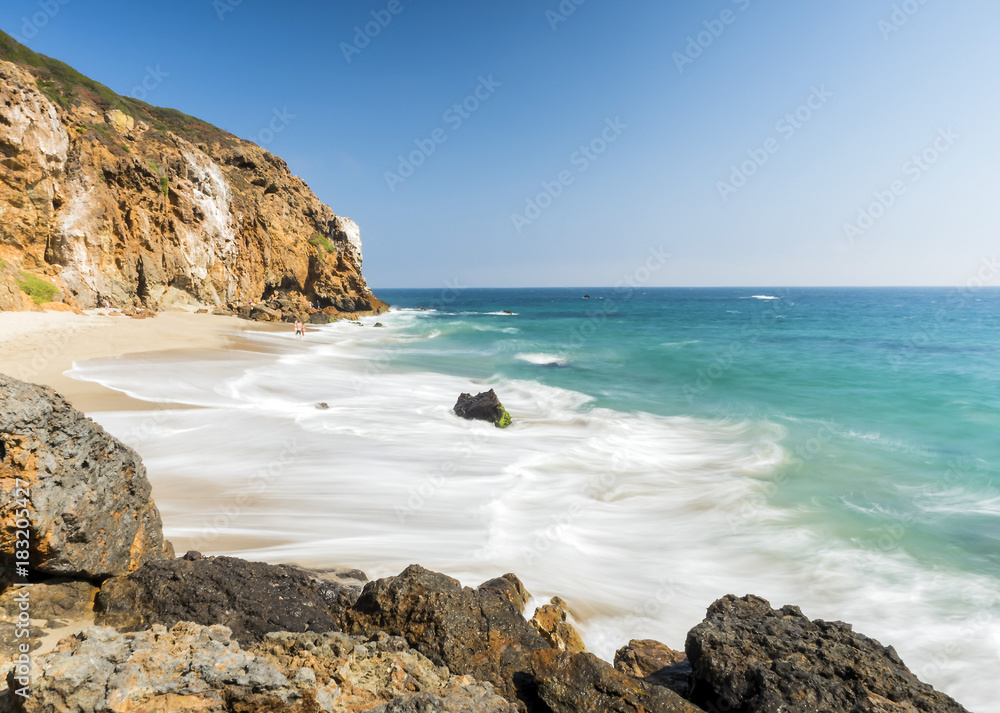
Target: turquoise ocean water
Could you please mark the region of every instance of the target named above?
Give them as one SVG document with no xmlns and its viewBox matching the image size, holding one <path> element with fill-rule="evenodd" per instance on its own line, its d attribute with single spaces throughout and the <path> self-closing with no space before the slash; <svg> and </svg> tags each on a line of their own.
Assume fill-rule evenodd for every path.
<svg viewBox="0 0 1000 713">
<path fill-rule="evenodd" d="M 1000 660 L 1000 289 L 629 289 L 592 289 L 380 290 L 395 309 L 382 317 L 319 328 L 298 342 L 289 334 L 257 334 L 243 353 L 144 355 L 79 364 L 73 373 L 146 399 L 191 404 L 199 409 L 94 415 L 105 427 L 137 447 L 147 463 L 169 534 L 179 546 L 277 561 L 357 565 L 375 575 L 396 573 L 410 561 L 447 571 L 471 585 L 506 571 L 516 571 L 539 599 L 559 593 L 575 610 L 590 649 L 607 658 L 631 637 L 657 637 L 676 647 L 717 596 L 753 592 L 781 604 L 796 603 L 812 618 L 840 619 L 896 648 L 915 672 L 975 711 L 1000 711 L 995 681 Z M 449 411 L 460 391 L 496 389 L 516 421 L 508 431 L 457 420 Z"/>
</svg>

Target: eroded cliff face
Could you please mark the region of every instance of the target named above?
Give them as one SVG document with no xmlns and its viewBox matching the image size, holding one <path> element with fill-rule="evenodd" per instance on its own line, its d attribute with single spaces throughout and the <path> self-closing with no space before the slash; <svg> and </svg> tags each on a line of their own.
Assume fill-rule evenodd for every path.
<svg viewBox="0 0 1000 713">
<path fill-rule="evenodd" d="M 59 287 L 57 298 L 84 309 L 105 304 L 161 309 L 190 302 L 218 305 L 261 301 L 278 292 L 300 292 L 310 302 L 349 313 L 382 309 L 361 275 L 362 255 L 358 226 L 348 218 L 334 214 L 282 160 L 263 149 L 182 114 L 117 97 L 96 83 L 71 86 L 48 79 L 47 69 L 0 59 L 0 309 L 26 309 L 34 304 L 16 284 L 32 274 Z"/>
</svg>

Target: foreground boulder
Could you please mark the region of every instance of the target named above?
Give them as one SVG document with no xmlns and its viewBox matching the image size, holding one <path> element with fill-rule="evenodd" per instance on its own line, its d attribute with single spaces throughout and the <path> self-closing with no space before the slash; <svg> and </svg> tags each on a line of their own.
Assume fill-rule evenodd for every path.
<svg viewBox="0 0 1000 713">
<path fill-rule="evenodd" d="M 648 683 L 668 688 L 683 696 L 687 695 L 691 670 L 691 666 L 685 653 L 674 650 L 655 640 L 631 640 L 628 645 L 617 651 L 614 660 L 615 670 L 643 680 Z"/>
<path fill-rule="evenodd" d="M 448 666 L 451 671 L 491 682 L 500 695 L 512 701 L 517 698 L 519 686 L 530 685 L 531 653 L 548 647 L 546 642 L 525 619 L 515 603 L 520 599 L 523 588 L 512 575 L 490 581 L 476 590 L 462 586 L 457 580 L 412 564 L 399 575 L 368 583 L 348 616 L 348 630 L 353 633 L 363 633 L 379 630 L 404 637 L 409 644 L 435 662 Z"/>
<path fill-rule="evenodd" d="M 499 428 L 504 428 L 510 425 L 512 421 L 510 415 L 503 406 L 494 390 L 490 388 L 489 392 L 483 392 L 473 396 L 467 393 L 461 393 L 453 409 L 454 413 L 460 417 L 469 420 L 479 420 L 491 422 Z"/>
<path fill-rule="evenodd" d="M 196 553 L 189 553 L 181 559 L 152 563 L 125 577 L 113 578 L 104 583 L 95 601 L 96 623 L 126 631 L 145 629 L 156 623 L 169 627 L 183 620 L 206 625 L 220 624 L 229 628 L 234 638 L 244 645 L 261 641 L 267 633 L 277 631 L 300 632 L 340 631 L 343 613 L 358 597 L 359 588 L 321 579 L 295 567 L 252 562 L 230 557 L 203 557 Z"/>
<path fill-rule="evenodd" d="M 535 653 L 532 658 L 534 677 L 538 697 L 555 713 L 605 713 L 610 711 L 625 713 L 704 713 L 669 689 L 651 685 L 618 671 L 592 654 L 563 652 L 550 649 Z"/>
<path fill-rule="evenodd" d="M 369 640 L 338 634 L 270 634 L 257 648 L 242 649 L 226 627 L 179 623 L 170 630 L 158 625 L 146 632 L 122 634 L 106 627 L 93 627 L 62 641 L 55 651 L 34 661 L 29 697 L 23 699 L 15 694 L 19 684 L 12 672 L 7 678 L 10 690 L 0 694 L 0 713 L 64 713 L 83 711 L 197 711 L 204 713 L 271 711 L 286 713 L 314 713 L 318 711 L 451 712 L 509 713 L 514 710 L 508 702 L 495 694 L 491 686 L 464 676 L 455 676 L 408 647 L 404 640 L 382 634 Z"/>
<path fill-rule="evenodd" d="M 105 577 L 128 574 L 146 563 L 173 556 L 172 547 L 163 537 L 161 518 L 151 496 L 151 488 L 139 456 L 73 407 L 55 391 L 0 375 L 0 484 L 4 493 L 16 494 L 0 503 L 0 558 L 13 562 L 17 532 L 15 528 L 22 510 L 28 511 L 30 537 L 27 562 L 34 580 L 39 573 L 97 580 Z M 14 489 L 16 485 L 24 486 L 28 494 Z M 8 576 L 8 566 L 1 570 Z"/>
<path fill-rule="evenodd" d="M 708 610 L 706 619 L 688 633 L 685 649 L 692 666 L 689 699 L 707 710 L 720 710 L 738 713 L 803 713 L 817 711 L 828 713 L 968 713 L 959 703 L 918 680 L 905 666 L 893 649 L 855 632 L 844 622 L 809 621 L 795 605 L 773 610 L 765 599 L 751 595 L 741 598 L 729 595 L 715 602 Z"/>
</svg>

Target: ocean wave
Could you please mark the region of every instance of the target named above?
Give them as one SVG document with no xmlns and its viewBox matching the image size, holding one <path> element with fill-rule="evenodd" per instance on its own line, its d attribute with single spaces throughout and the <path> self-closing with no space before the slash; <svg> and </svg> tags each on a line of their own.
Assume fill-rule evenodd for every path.
<svg viewBox="0 0 1000 713">
<path fill-rule="evenodd" d="M 701 343 L 701 340 L 684 340 L 686 341 L 672 342 L 665 342 L 660 344 L 660 346 L 667 347 L 681 347 L 693 344 Z"/>
<path fill-rule="evenodd" d="M 569 367 L 569 362 L 565 357 L 557 354 L 539 353 L 521 353 L 514 356 L 515 359 L 521 361 L 541 366 L 552 367 Z"/>
<path fill-rule="evenodd" d="M 742 297 L 739 299 L 748 299 L 769 300 L 777 300 L 782 299 L 781 297 L 765 295 L 753 295 L 748 297 Z"/>
</svg>

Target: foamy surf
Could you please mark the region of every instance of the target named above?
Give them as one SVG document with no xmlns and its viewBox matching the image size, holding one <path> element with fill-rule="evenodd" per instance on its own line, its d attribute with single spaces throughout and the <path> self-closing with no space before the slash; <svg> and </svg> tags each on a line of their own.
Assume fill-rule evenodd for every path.
<svg viewBox="0 0 1000 713">
<path fill-rule="evenodd" d="M 514 358 L 520 361 L 540 366 L 553 367 L 565 367 L 569 365 L 567 360 L 562 355 L 542 353 L 518 353 Z"/>
<path fill-rule="evenodd" d="M 978 673 L 996 665 L 994 639 L 1000 632 L 988 613 L 996 602 L 994 579 L 965 573 L 927 570 L 898 546 L 881 546 L 877 536 L 857 541 L 838 539 L 791 502 L 780 505 L 790 454 L 786 426 L 758 415 L 721 418 L 673 417 L 605 408 L 590 395 L 533 380 L 460 376 L 414 368 L 439 354 L 427 336 L 454 328 L 417 312 L 382 315 L 385 330 L 338 324 L 316 330 L 302 343 L 285 334 L 251 336 L 262 350 L 210 355 L 151 355 L 77 365 L 75 375 L 126 390 L 137 398 L 195 404 L 202 409 L 95 415 L 104 427 L 138 449 L 147 464 L 168 533 L 178 548 L 319 566 L 352 565 L 376 576 L 395 574 L 414 561 L 475 584 L 505 571 L 516 571 L 539 601 L 557 593 L 572 605 L 590 650 L 607 659 L 630 638 L 654 637 L 678 648 L 711 601 L 727 593 L 757 593 L 775 604 L 798 603 L 811 618 L 842 619 L 896 649 L 914 672 L 976 710 L 991 710 L 993 687 Z M 450 411 L 459 392 L 495 388 L 516 420 L 509 430 L 458 420 Z M 569 356 L 557 351 L 517 351 L 502 358 L 528 364 L 545 364 Z M 571 370 L 539 371 L 539 378 L 574 375 Z M 958 497 L 939 506 L 964 507 Z"/>
</svg>

